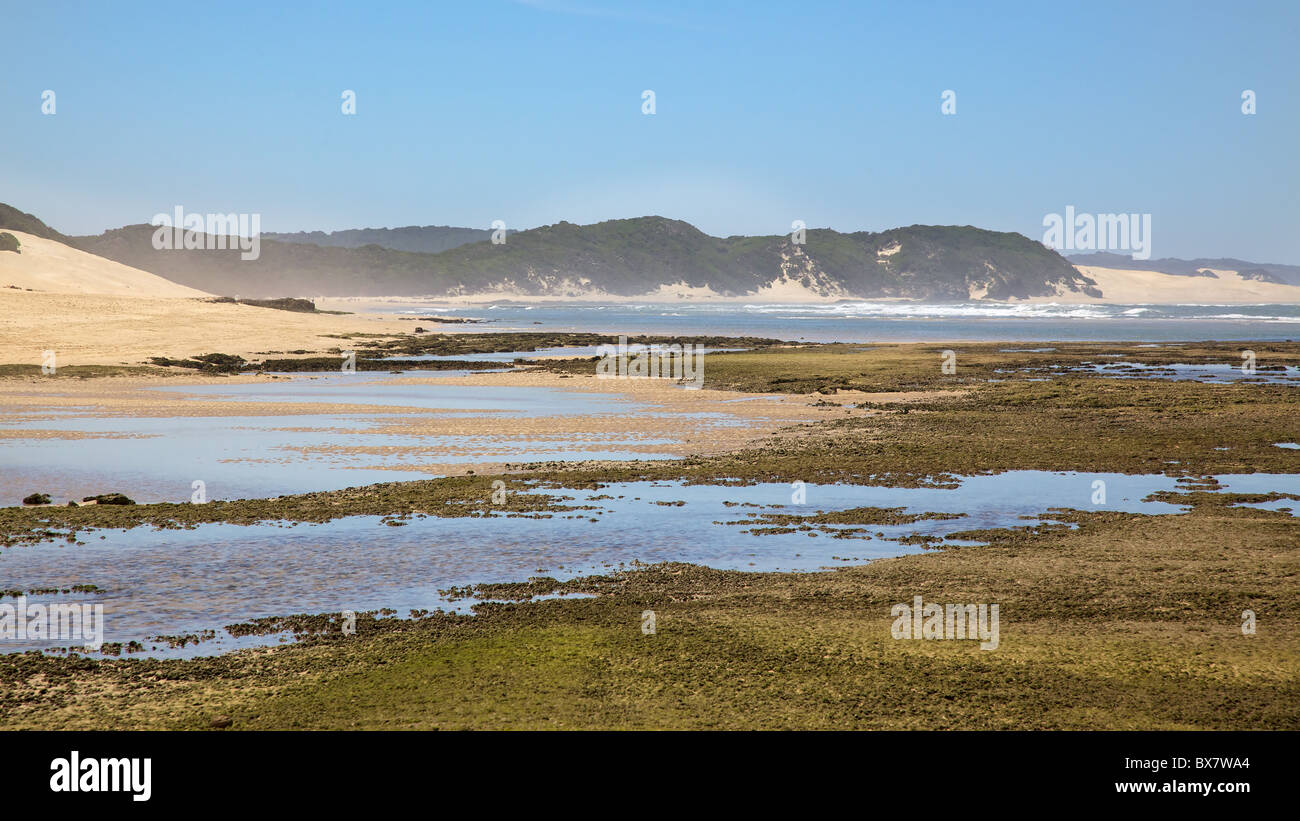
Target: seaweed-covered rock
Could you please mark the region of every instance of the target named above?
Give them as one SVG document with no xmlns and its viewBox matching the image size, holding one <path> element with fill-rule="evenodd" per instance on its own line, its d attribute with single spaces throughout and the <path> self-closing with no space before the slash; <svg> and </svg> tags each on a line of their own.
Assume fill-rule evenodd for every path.
<svg viewBox="0 0 1300 821">
<path fill-rule="evenodd" d="M 51 498 L 48 494 L 42 493 L 34 493 L 29 495 L 22 500 L 22 504 L 27 505 L 45 505 L 51 503 Z"/>
<path fill-rule="evenodd" d="M 84 497 L 82 502 L 94 502 L 101 505 L 134 505 L 136 502 L 123 494 L 117 492 L 92 496 Z"/>
</svg>

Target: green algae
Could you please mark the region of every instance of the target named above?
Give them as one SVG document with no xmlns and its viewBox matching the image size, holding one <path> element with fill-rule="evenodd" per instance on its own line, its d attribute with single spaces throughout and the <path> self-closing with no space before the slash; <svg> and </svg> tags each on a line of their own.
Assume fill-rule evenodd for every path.
<svg viewBox="0 0 1300 821">
<path fill-rule="evenodd" d="M 329 493 L 189 505 L 0 510 L 0 532 L 9 543 L 95 527 L 191 527 L 207 521 L 327 520 L 341 515 L 542 515 L 567 505 L 562 491 L 642 478 L 730 484 L 777 480 L 929 485 L 956 476 L 1020 469 L 1172 474 L 1184 489 L 1148 497 L 1188 507 L 1188 513 L 1166 515 L 1056 510 L 1023 527 L 962 531 L 947 539 L 983 541 L 818 573 L 746 573 L 671 563 L 564 582 L 544 577 L 511 584 L 473 585 L 446 593 L 481 599 L 471 615 L 432 612 L 399 619 L 358 613 L 356 634 L 343 634 L 338 614 L 303 614 L 253 622 L 241 630 L 301 633 L 298 645 L 180 661 L 12 655 L 0 659 L 0 722 L 8 727 L 208 729 L 214 715 L 231 717 L 236 728 L 457 728 L 1300 729 L 1300 518 L 1240 505 L 1296 498 L 1284 493 L 1216 494 L 1211 473 L 1294 472 L 1294 454 L 1272 445 L 1294 437 L 1295 388 L 1264 384 L 1217 385 L 1075 374 L 1035 383 L 1040 368 L 1068 365 L 1124 346 L 1058 344 L 1056 353 L 1005 353 L 990 346 L 957 346 L 957 374 L 940 373 L 941 346 L 806 348 L 708 355 L 706 385 L 764 392 L 962 390 L 963 395 L 917 401 L 902 414 L 893 402 L 872 403 L 875 415 L 796 426 L 764 446 L 733 454 L 656 463 L 519 464 L 509 474 L 383 484 Z M 1003 619 L 1001 647 L 988 653 L 967 642 L 897 641 L 890 636 L 890 606 L 917 595 L 929 601 L 998 603 Z M 1230 360 L 1238 345 L 1187 345 L 1133 352 L 1151 364 Z M 854 526 L 897 514 L 888 508 L 763 519 L 774 527 Z M 1296 361 L 1297 346 L 1239 343 L 1264 355 Z M 495 477 L 512 487 L 505 506 L 489 503 Z M 1247 609 L 1259 618 L 1255 635 L 1240 629 Z M 533 599 L 557 593 L 587 593 L 595 598 Z M 643 632 L 645 610 L 655 612 L 656 631 Z M 590 361 L 537 367 L 589 369 Z"/>
</svg>

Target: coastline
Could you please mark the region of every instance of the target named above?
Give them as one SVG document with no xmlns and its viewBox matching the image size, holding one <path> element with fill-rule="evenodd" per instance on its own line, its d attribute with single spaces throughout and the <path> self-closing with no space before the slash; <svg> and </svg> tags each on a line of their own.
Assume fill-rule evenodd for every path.
<svg viewBox="0 0 1300 821">
<path fill-rule="evenodd" d="M 1216 271 L 1214 278 L 1171 275 L 1152 271 L 1076 266 L 1081 273 L 1097 281 L 1104 296 L 1096 298 L 1080 292 L 1063 291 L 1052 295 L 1005 299 L 971 298 L 970 304 L 997 306 L 1054 304 L 1071 305 L 1231 305 L 1300 304 L 1300 287 L 1243 279 L 1236 271 Z M 911 305 L 946 304 L 899 297 L 852 297 L 839 294 L 824 295 L 808 288 L 788 287 L 740 295 L 720 295 L 710 290 L 680 286 L 662 286 L 656 291 L 629 296 L 590 291 L 553 295 L 506 291 L 464 295 L 389 296 L 321 298 L 318 303 L 336 309 L 356 308 L 372 310 L 395 304 L 423 304 L 457 307 L 481 307 L 495 304 L 514 305 L 600 304 L 619 305 L 648 304 L 679 305 L 827 305 L 865 303 Z"/>
</svg>

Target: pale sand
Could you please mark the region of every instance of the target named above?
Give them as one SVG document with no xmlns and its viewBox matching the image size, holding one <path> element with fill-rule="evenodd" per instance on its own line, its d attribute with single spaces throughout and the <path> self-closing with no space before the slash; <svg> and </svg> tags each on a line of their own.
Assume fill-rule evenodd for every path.
<svg viewBox="0 0 1300 821">
<path fill-rule="evenodd" d="M 1112 303 L 1127 304 L 1231 304 L 1300 303 L 1300 287 L 1242 279 L 1235 271 L 1218 271 L 1218 278 L 1178 276 L 1149 271 L 1116 269 L 1077 265 L 1080 272 L 1096 281 L 1104 297 L 1099 299 L 1079 293 L 1066 292 L 1058 296 L 1032 298 L 1023 301 L 1041 303 L 1046 302 L 1080 304 Z"/>
<path fill-rule="evenodd" d="M 5 233 L 13 234 L 20 242 L 20 253 L 0 252 L 0 288 L 14 287 L 47 293 L 88 294 L 145 297 L 206 297 L 205 292 L 177 284 L 153 274 L 75 249 L 65 244 L 17 231 L 5 229 Z"/>
<path fill-rule="evenodd" d="M 682 457 L 720 453 L 758 444 L 774 435 L 797 435 L 799 424 L 826 419 L 869 416 L 881 411 L 849 408 L 848 403 L 867 401 L 880 403 L 925 401 L 960 394 L 952 391 L 885 394 L 854 393 L 830 398 L 834 405 L 817 405 L 822 396 L 746 394 L 724 391 L 683 389 L 666 380 L 600 380 L 593 375 L 567 377 L 550 373 L 520 371 L 452 377 L 415 377 L 400 380 L 401 384 L 478 385 L 549 388 L 606 394 L 645 406 L 618 413 L 521 418 L 482 411 L 463 417 L 463 411 L 373 405 L 215 400 L 201 395 L 153 391 L 150 387 L 270 382 L 270 376 L 204 377 L 117 376 L 83 380 L 36 377 L 0 378 L 0 421 L 13 422 L 40 420 L 39 430 L 9 431 L 1 438 L 78 439 L 86 434 L 59 430 L 59 419 L 49 419 L 47 410 L 56 409 L 94 417 L 171 418 L 181 416 L 282 416 L 285 430 L 321 430 L 296 424 L 294 418 L 309 414 L 359 413 L 371 415 L 378 425 L 357 434 L 364 439 L 355 446 L 312 448 L 312 454 L 384 455 L 401 454 L 413 462 L 385 469 L 444 475 L 501 470 L 506 462 L 522 462 L 511 446 L 559 441 L 590 440 L 584 449 L 593 452 L 611 450 Z M 365 435 L 476 437 L 471 443 L 455 447 L 410 445 L 382 446 L 364 444 Z M 378 394 L 391 383 L 357 374 L 358 385 L 372 384 Z M 279 451 L 246 461 L 284 461 L 290 452 Z M 445 462 L 451 455 L 474 458 L 471 464 Z M 310 380 L 308 374 L 283 379 Z"/>
<path fill-rule="evenodd" d="M 321 352 L 334 348 L 349 349 L 348 341 L 329 336 L 361 332 L 394 336 L 413 331 L 413 323 L 390 317 L 361 314 L 348 316 L 310 314 L 193 299 L 35 293 L 0 288 L 0 364 L 41 364 L 43 350 L 55 350 L 57 365 L 110 364 L 141 364 L 156 356 L 178 358 L 207 353 L 234 354 L 258 360 L 263 352 L 302 350 Z M 442 326 L 425 324 L 430 331 L 465 330 L 465 325 Z"/>
</svg>

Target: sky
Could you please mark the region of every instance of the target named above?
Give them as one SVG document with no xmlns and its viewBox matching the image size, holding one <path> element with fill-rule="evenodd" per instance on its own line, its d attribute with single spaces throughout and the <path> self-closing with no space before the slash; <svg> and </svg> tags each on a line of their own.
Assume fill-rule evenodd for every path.
<svg viewBox="0 0 1300 821">
<path fill-rule="evenodd" d="M 0 199 L 69 234 L 96 233 L 174 211 L 259 214 L 263 232 L 433 224 L 521 229 L 565 220 L 581 224 L 653 214 L 682 219 L 713 235 L 788 233 L 796 219 L 813 228 L 878 231 L 910 224 L 972 225 L 1044 238 L 1044 217 L 1065 212 L 1150 214 L 1152 257 L 1237 257 L 1256 262 L 1300 263 L 1300 2 L 1092 2 L 1084 4 L 969 2 L 599 2 L 595 0 L 220 4 L 162 12 L 156 4 L 0 2 L 6 26 L 0 56 Z M 1255 114 L 1242 113 L 1245 90 L 1255 94 Z M 347 90 L 355 92 L 355 114 L 342 113 Z M 955 113 L 943 113 L 945 91 L 954 92 Z M 654 91 L 654 114 L 643 113 L 646 91 Z"/>
</svg>

